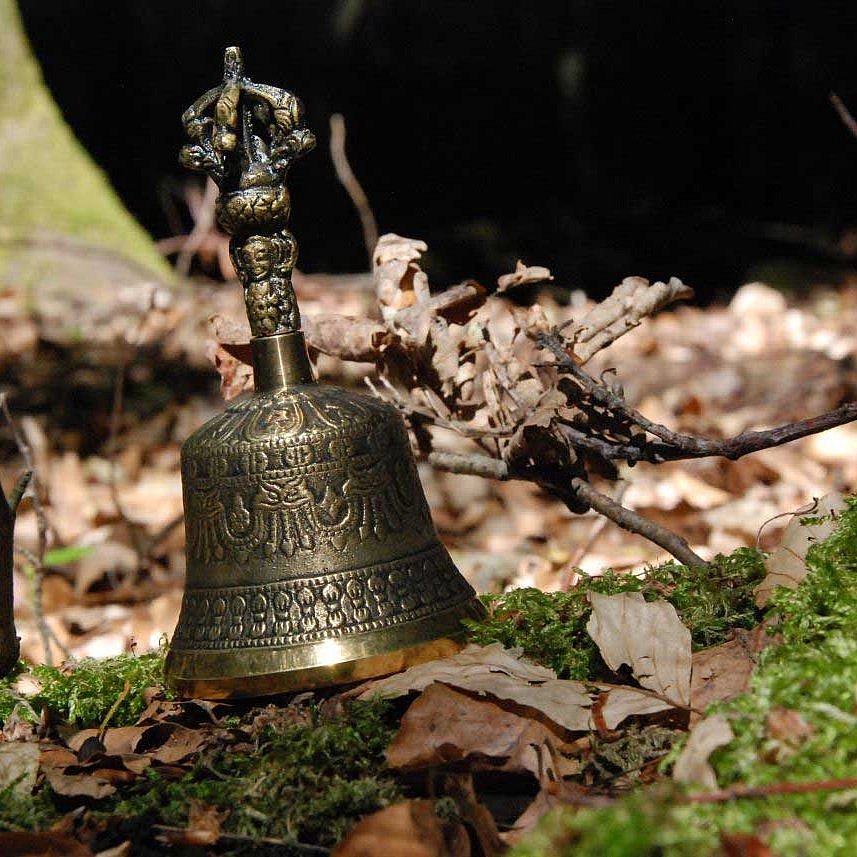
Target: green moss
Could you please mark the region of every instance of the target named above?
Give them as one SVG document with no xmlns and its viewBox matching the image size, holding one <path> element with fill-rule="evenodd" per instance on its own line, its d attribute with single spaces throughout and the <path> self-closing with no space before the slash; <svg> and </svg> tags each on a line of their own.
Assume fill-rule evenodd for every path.
<svg viewBox="0 0 857 857">
<path fill-rule="evenodd" d="M 196 801 L 230 811 L 223 827 L 226 831 L 259 837 L 272 837 L 322 845 L 335 845 L 358 818 L 398 799 L 401 793 L 391 777 L 384 773 L 384 752 L 397 728 L 388 702 L 355 703 L 341 719 L 325 722 L 313 711 L 309 723 L 265 730 L 256 752 L 248 755 L 222 749 L 203 755 L 189 774 L 177 781 L 166 780 L 155 771 L 149 771 L 144 779 L 116 800 L 110 811 L 114 817 L 144 817 L 153 823 L 186 825 L 190 802 Z"/>
<path fill-rule="evenodd" d="M 690 629 L 695 647 L 715 645 L 727 639 L 732 628 L 750 628 L 759 620 L 753 601 L 752 589 L 764 576 L 763 556 L 756 550 L 738 549 L 729 556 L 718 556 L 709 564 L 696 568 L 686 567 L 673 562 L 649 569 L 643 578 L 606 572 L 602 577 L 586 577 L 572 591 L 547 593 L 531 588 L 514 590 L 504 594 L 482 596 L 490 615 L 484 620 L 466 622 L 471 640 L 484 645 L 496 641 L 508 647 L 520 647 L 528 657 L 553 668 L 563 678 L 592 679 L 605 677 L 606 668 L 585 628 L 591 611 L 587 598 L 590 591 L 608 594 L 640 590 L 648 600 L 664 598 L 673 604 L 682 620 Z"/>
<path fill-rule="evenodd" d="M 52 801 L 50 789 L 44 788 L 34 796 L 30 795 L 23 796 L 15 792 L 13 784 L 4 789 L 0 790 L 0 831 L 26 831 L 47 829 L 62 813 L 56 807 Z"/>
<path fill-rule="evenodd" d="M 832 536 L 811 548 L 807 558 L 808 576 L 797 590 L 778 589 L 772 600 L 771 613 L 783 642 L 764 651 L 746 694 L 713 708 L 729 717 L 736 738 L 711 758 L 721 787 L 738 783 L 755 786 L 794 782 L 815 782 L 854 776 L 857 769 L 857 717 L 854 700 L 857 689 L 857 500 L 851 499 Z M 512 854 L 516 857 L 564 857 L 662 855 L 666 857 L 703 856 L 721 854 L 721 833 L 759 832 L 779 857 L 843 857 L 857 853 L 857 791 L 823 791 L 802 795 L 774 795 L 760 799 L 745 798 L 711 805 L 691 805 L 678 800 L 676 790 L 640 790 L 607 809 L 559 812 L 545 819 L 534 834 Z M 813 730 L 807 738 L 776 738 L 767 725 L 773 708 L 795 710 Z"/>
<path fill-rule="evenodd" d="M 42 708 L 47 708 L 80 728 L 99 727 L 118 699 L 123 698 L 110 717 L 110 726 L 132 725 L 145 708 L 144 692 L 149 688 L 162 686 L 163 677 L 163 652 L 139 655 L 124 655 L 100 660 L 88 658 L 63 669 L 41 665 L 33 667 L 21 662 L 17 671 L 0 683 L 0 721 L 5 721 L 17 707 L 22 717 L 37 718 Z M 31 676 L 42 686 L 38 693 L 23 699 L 14 692 L 13 685 L 23 672 Z"/>
</svg>

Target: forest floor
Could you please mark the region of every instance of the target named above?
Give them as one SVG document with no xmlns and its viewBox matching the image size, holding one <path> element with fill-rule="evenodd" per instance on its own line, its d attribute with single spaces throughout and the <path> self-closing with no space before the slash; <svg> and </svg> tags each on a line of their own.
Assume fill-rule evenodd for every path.
<svg viewBox="0 0 857 857">
<path fill-rule="evenodd" d="M 857 831 L 846 821 L 857 790 L 853 726 L 856 652 L 853 645 L 857 511 L 825 517 L 813 498 L 852 493 L 857 482 L 857 425 L 848 425 L 736 461 L 712 459 L 628 468 L 602 490 L 682 535 L 709 564 L 703 574 L 675 565 L 659 548 L 590 512 L 575 516 L 533 484 L 420 470 L 439 533 L 462 571 L 479 593 L 494 593 L 489 621 L 471 629 L 474 650 L 387 688 L 361 687 L 245 704 L 173 701 L 161 686 L 161 654 L 178 615 L 185 567 L 178 451 L 188 434 L 223 407 L 212 381 L 197 367 L 183 376 L 178 360 L 152 373 L 142 355 L 107 373 L 53 345 L 19 365 L 5 352 L 4 384 L 19 429 L 32 451 L 50 543 L 41 574 L 32 566 L 41 528 L 32 502 L 23 501 L 16 526 L 15 610 L 23 657 L 30 665 L 0 693 L 5 743 L 0 743 L 0 829 L 19 832 L 21 853 L 162 853 L 165 841 L 178 853 L 328 854 L 357 819 L 377 809 L 341 847 L 341 854 L 492 855 L 515 843 L 519 854 L 853 854 Z M 654 421 L 697 435 L 719 437 L 806 418 L 857 398 L 857 284 L 817 288 L 793 302 L 762 284 L 749 284 L 726 306 L 665 311 L 617 342 L 593 374 L 615 367 L 629 402 Z M 776 596 L 766 614 L 753 590 L 775 567 L 770 561 L 792 522 L 786 545 L 819 543 L 799 565 L 810 575 L 797 591 Z M 641 630 L 617 656 L 592 616 L 607 625 L 631 614 Z M 10 486 L 24 465 L 8 435 L 0 476 Z M 673 663 L 674 678 L 653 680 L 638 660 L 659 655 Z M 322 374 L 358 386 L 364 369 L 326 363 Z M 329 299 L 298 289 L 303 314 L 311 318 Z M 498 696 L 479 682 L 500 673 L 508 689 Z M 795 797 L 782 784 L 816 783 Z M 548 308 L 560 299 L 548 290 L 538 300 Z M 16 319 L 18 335 L 26 342 L 28 319 Z M 529 836 L 541 815 L 561 806 Z M 794 532 L 804 518 L 811 535 Z"/>
</svg>

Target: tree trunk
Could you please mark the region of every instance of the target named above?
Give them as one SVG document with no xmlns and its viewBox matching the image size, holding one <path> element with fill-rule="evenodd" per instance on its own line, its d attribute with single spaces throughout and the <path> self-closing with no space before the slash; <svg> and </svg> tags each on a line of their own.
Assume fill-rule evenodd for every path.
<svg viewBox="0 0 857 857">
<path fill-rule="evenodd" d="M 0 190 L 0 293 L 17 297 L 18 309 L 0 308 L 0 326 L 4 326 L 4 316 L 38 315 L 55 300 L 84 306 L 98 292 L 114 293 L 145 280 L 169 281 L 172 273 L 145 232 L 123 206 L 108 181 L 70 131 L 46 87 L 26 37 L 14 0 L 0 0 Z M 77 321 L 75 312 L 66 310 L 54 322 L 73 330 Z M 111 111 L 133 111 L 132 104 L 104 104 L 105 124 L 111 121 Z"/>
</svg>

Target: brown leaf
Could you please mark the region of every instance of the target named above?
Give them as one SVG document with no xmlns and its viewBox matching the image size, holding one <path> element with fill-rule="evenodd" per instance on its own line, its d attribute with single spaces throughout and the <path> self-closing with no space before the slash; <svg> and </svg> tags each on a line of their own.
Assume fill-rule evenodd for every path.
<svg viewBox="0 0 857 857">
<path fill-rule="evenodd" d="M 141 726 L 128 726 L 105 729 L 103 736 L 99 729 L 88 729 L 77 732 L 68 739 L 67 744 L 70 749 L 79 754 L 85 742 L 92 738 L 101 735 L 101 742 L 104 748 L 103 752 L 109 755 L 119 755 L 131 753 L 144 730 Z"/>
<path fill-rule="evenodd" d="M 198 752 L 207 742 L 210 733 L 200 729 L 190 729 L 175 723 L 164 722 L 147 727 L 133 745 L 136 753 L 145 754 L 161 764 L 170 765 L 179 763 Z"/>
<path fill-rule="evenodd" d="M 508 772 L 531 773 L 539 780 L 546 766 L 554 771 L 555 779 L 561 779 L 566 772 L 561 751 L 566 745 L 562 730 L 502 706 L 493 700 L 478 699 L 444 685 L 436 684 L 429 687 L 411 706 L 402 718 L 400 730 L 387 750 L 387 762 L 390 767 L 408 770 L 420 769 L 464 761 L 483 762 Z"/>
<path fill-rule="evenodd" d="M 516 264 L 516 269 L 513 273 L 500 276 L 497 281 L 498 285 L 497 294 L 501 294 L 511 289 L 522 285 L 550 281 L 554 279 L 549 269 L 541 266 L 527 266 L 519 259 Z"/>
<path fill-rule="evenodd" d="M 576 324 L 569 329 L 566 335 L 573 342 L 575 354 L 583 364 L 599 351 L 638 325 L 643 318 L 652 315 L 665 306 L 677 300 L 693 298 L 693 290 L 674 277 L 666 284 L 659 282 L 652 284 L 640 277 L 628 277 L 616 288 L 610 296 L 598 304 Z"/>
<path fill-rule="evenodd" d="M 246 391 L 253 389 L 253 368 L 243 359 L 244 355 L 240 359 L 230 352 L 225 346 L 212 343 L 209 349 L 208 354 L 221 378 L 221 392 L 225 400 L 229 400 Z"/>
<path fill-rule="evenodd" d="M 721 715 L 713 715 L 699 722 L 693 729 L 674 766 L 673 777 L 677 782 L 701 786 L 711 791 L 718 787 L 715 773 L 708 760 L 713 751 L 732 742 L 734 734 L 727 719 Z"/>
<path fill-rule="evenodd" d="M 618 671 L 622 664 L 629 664 L 634 676 L 643 687 L 662 695 L 682 707 L 690 705 L 691 649 L 691 633 L 681 622 L 674 607 L 666 601 L 646 602 L 642 593 L 636 592 L 608 595 L 592 592 L 589 597 L 593 610 L 586 628 L 611 670 Z"/>
<path fill-rule="evenodd" d="M 53 790 L 59 794 L 71 797 L 87 797 L 101 799 L 116 793 L 116 787 L 110 782 L 111 777 L 104 770 L 92 771 L 87 771 L 81 774 L 66 774 L 59 768 L 49 767 L 43 769 L 47 781 Z"/>
<path fill-rule="evenodd" d="M 333 853 L 333 857 L 423 857 L 470 857 L 471 851 L 469 838 L 463 826 L 456 820 L 443 820 L 436 815 L 434 802 L 429 800 L 413 800 L 399 803 L 376 812 L 360 821 Z"/>
<path fill-rule="evenodd" d="M 0 851 L 6 857 L 92 857 L 92 851 L 81 843 L 70 837 L 51 833 L 5 832 L 0 832 Z"/>
<path fill-rule="evenodd" d="M 732 699 L 747 690 L 755 662 L 746 644 L 741 639 L 734 639 L 722 644 L 695 652 L 692 657 L 691 696 L 691 706 L 701 712 L 714 702 Z M 691 725 L 701 717 L 693 711 L 691 717 Z"/>
<path fill-rule="evenodd" d="M 628 717 L 649 715 L 670 709 L 672 705 L 667 701 L 634 687 L 598 684 L 600 693 L 598 702 L 593 707 L 593 715 L 591 727 L 600 731 L 606 730 L 611 731 L 615 729 Z"/>
<path fill-rule="evenodd" d="M 755 835 L 744 833 L 722 833 L 721 837 L 724 857 L 775 857 L 775 855 L 761 839 Z"/>
<path fill-rule="evenodd" d="M 568 731 L 586 731 L 589 727 L 589 710 L 591 700 L 584 683 L 557 679 L 553 671 L 521 659 L 519 654 L 505 649 L 499 643 L 484 647 L 470 645 L 457 655 L 419 665 L 394 676 L 361 686 L 358 698 L 364 699 L 374 695 L 393 697 L 425 689 L 438 681 L 456 688 L 485 695 L 538 712 Z"/>
</svg>

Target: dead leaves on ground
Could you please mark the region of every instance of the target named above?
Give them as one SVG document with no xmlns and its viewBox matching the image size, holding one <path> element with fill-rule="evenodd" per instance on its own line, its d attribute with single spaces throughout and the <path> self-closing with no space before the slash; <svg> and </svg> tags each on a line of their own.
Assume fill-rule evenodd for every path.
<svg viewBox="0 0 857 857">
<path fill-rule="evenodd" d="M 43 777 L 56 793 L 65 797 L 98 800 L 115 794 L 119 786 L 131 784 L 151 766 L 167 778 L 179 777 L 187 771 L 205 748 L 223 739 L 224 733 L 213 710 L 225 711 L 229 707 L 201 701 L 175 702 L 157 699 L 143 712 L 136 725 L 101 729 L 84 729 L 70 735 L 61 743 L 0 743 L 0 789 L 6 785 L 6 761 L 16 765 L 18 774 L 25 773 L 22 784 L 16 787 L 31 791 L 38 776 Z"/>
</svg>

